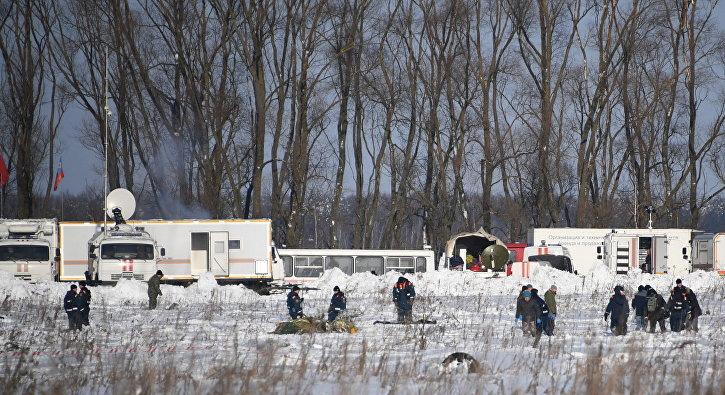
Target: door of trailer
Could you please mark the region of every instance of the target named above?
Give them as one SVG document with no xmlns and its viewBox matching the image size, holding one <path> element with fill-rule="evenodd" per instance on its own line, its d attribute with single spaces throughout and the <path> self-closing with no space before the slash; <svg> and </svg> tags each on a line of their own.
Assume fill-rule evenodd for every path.
<svg viewBox="0 0 725 395">
<path fill-rule="evenodd" d="M 653 264 L 652 273 L 661 274 L 667 272 L 668 268 L 668 252 L 667 254 L 668 245 L 667 236 L 653 236 L 652 250 L 653 248 L 652 255 L 653 259 L 652 264 Z"/>
<path fill-rule="evenodd" d="M 615 234 L 611 234 L 605 237 L 605 245 L 607 253 L 607 263 L 612 270 L 617 274 L 627 274 L 630 267 L 636 267 L 637 261 L 637 255 L 636 246 L 637 238 L 635 237 Z"/>
<path fill-rule="evenodd" d="M 191 264 L 191 274 L 194 276 L 198 276 L 208 271 L 209 255 L 209 232 L 191 232 L 191 252 L 190 256 Z"/>
<path fill-rule="evenodd" d="M 215 276 L 229 276 L 229 255 L 228 246 L 229 236 L 228 232 L 221 232 L 217 231 L 215 232 L 209 232 L 210 238 L 211 257 L 210 262 L 211 267 L 210 270 Z"/>
</svg>

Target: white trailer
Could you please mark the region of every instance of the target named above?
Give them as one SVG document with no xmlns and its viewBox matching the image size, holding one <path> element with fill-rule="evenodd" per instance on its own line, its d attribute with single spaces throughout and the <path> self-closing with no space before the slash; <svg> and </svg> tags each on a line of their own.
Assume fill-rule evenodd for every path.
<svg viewBox="0 0 725 395">
<path fill-rule="evenodd" d="M 32 282 L 43 281 L 54 281 L 56 274 L 57 241 L 56 232 L 57 221 L 53 219 L 0 219 L 0 270 L 12 273 L 15 277 Z"/>
<path fill-rule="evenodd" d="M 530 245 L 547 244 L 559 244 L 567 249 L 571 257 L 573 268 L 580 274 L 590 273 L 597 264 L 604 263 L 609 265 L 616 271 L 617 266 L 624 268 L 624 250 L 616 252 L 617 248 L 626 248 L 623 239 L 630 238 L 627 247 L 627 267 L 641 267 L 645 262 L 648 251 L 657 253 L 649 258 L 655 260 L 652 272 L 685 273 L 691 271 L 690 246 L 693 230 L 689 229 L 622 229 L 600 228 L 531 228 L 528 233 L 528 241 Z M 617 235 L 608 238 L 611 233 Z"/>
<path fill-rule="evenodd" d="M 127 225 L 132 229 L 116 236 L 111 230 L 100 246 L 88 242 L 95 240 L 102 231 L 102 224 L 61 222 L 61 281 L 75 281 L 85 279 L 84 272 L 99 273 L 98 279 L 102 281 L 116 281 L 121 278 L 134 278 L 146 281 L 158 268 L 164 272 L 164 280 L 191 281 L 208 271 L 213 273 L 217 279 L 245 282 L 268 282 L 282 277 L 282 267 L 274 267 L 271 220 L 148 220 L 128 221 Z M 140 251 L 143 259 L 125 254 Z M 96 252 L 99 247 L 101 251 L 100 260 Z M 104 247 L 108 242 L 107 253 L 103 253 Z"/>
<path fill-rule="evenodd" d="M 725 275 L 725 233 L 704 233 L 694 237 L 692 243 L 692 256 L 693 270 L 717 271 L 720 275 Z"/>
<path fill-rule="evenodd" d="M 435 271 L 435 258 L 434 253 L 431 249 L 415 250 L 372 250 L 350 249 L 279 249 L 278 253 L 284 265 L 285 282 L 297 283 L 317 278 L 327 269 L 338 268 L 348 275 L 355 273 L 372 272 L 380 274 L 390 271 L 397 271 L 403 273 L 411 273 Z"/>
</svg>

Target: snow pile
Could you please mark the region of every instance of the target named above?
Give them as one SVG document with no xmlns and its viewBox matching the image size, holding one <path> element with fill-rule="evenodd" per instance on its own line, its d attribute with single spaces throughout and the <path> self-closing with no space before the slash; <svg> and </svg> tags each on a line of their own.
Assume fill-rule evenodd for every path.
<svg viewBox="0 0 725 395">
<path fill-rule="evenodd" d="M 556 285 L 560 294 L 601 293 L 610 293 L 616 285 L 623 285 L 628 292 L 635 291 L 639 285 L 649 284 L 660 292 L 666 292 L 675 285 L 676 276 L 641 273 L 637 268 L 627 275 L 615 275 L 606 266 L 600 265 L 587 275 L 578 275 L 543 266 L 534 269 L 530 278 L 500 275 L 492 278 L 490 273 L 480 273 L 468 271 L 456 271 L 442 270 L 423 273 L 402 275 L 396 272 L 389 272 L 381 276 L 376 276 L 370 273 L 358 273 L 347 275 L 337 268 L 325 271 L 320 278 L 312 280 L 308 285 L 321 291 L 310 291 L 314 296 L 317 292 L 322 295 L 331 294 L 334 286 L 338 286 L 348 295 L 358 295 L 385 294 L 390 291 L 399 277 L 403 276 L 413 282 L 419 294 L 429 296 L 473 296 L 481 294 L 494 295 L 509 295 L 518 293 L 523 285 L 531 284 L 543 293 L 552 285 Z M 713 272 L 698 271 L 680 277 L 685 285 L 696 292 L 706 292 L 718 287 L 725 287 L 725 279 Z"/>
</svg>

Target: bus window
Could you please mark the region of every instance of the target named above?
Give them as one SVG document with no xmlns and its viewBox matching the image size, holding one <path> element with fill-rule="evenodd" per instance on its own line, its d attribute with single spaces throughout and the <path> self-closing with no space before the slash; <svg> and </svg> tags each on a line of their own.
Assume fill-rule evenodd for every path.
<svg viewBox="0 0 725 395">
<path fill-rule="evenodd" d="M 412 273 L 415 271 L 414 260 L 412 257 L 387 257 L 386 262 L 386 271 L 394 270 L 403 273 Z"/>
<path fill-rule="evenodd" d="M 282 258 L 284 269 L 285 276 L 293 276 L 293 257 L 291 256 L 283 256 L 280 258 Z"/>
<path fill-rule="evenodd" d="M 312 256 L 308 257 L 295 257 L 294 262 L 294 271 L 295 277 L 318 277 L 322 274 L 323 270 L 323 257 L 319 256 Z"/>
<path fill-rule="evenodd" d="M 422 257 L 418 257 L 417 259 L 416 257 L 416 272 L 425 272 L 426 270 L 427 265 L 426 258 Z"/>
<path fill-rule="evenodd" d="M 384 258 L 380 256 L 358 256 L 355 260 L 355 265 L 354 269 L 356 273 L 367 272 L 375 271 L 378 275 L 384 273 Z"/>
<path fill-rule="evenodd" d="M 346 275 L 351 275 L 353 271 L 353 257 L 349 256 L 327 256 L 326 259 L 326 269 L 331 269 L 336 267 L 343 271 Z"/>
</svg>

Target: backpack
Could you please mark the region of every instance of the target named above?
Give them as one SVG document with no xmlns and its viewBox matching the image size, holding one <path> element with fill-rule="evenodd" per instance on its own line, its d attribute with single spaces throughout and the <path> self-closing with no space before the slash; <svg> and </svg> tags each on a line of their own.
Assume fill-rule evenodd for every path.
<svg viewBox="0 0 725 395">
<path fill-rule="evenodd" d="M 652 295 L 647 298 L 647 311 L 649 312 L 653 312 L 657 311 L 657 297 L 656 295 Z"/>
</svg>

